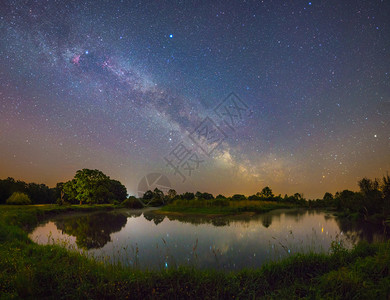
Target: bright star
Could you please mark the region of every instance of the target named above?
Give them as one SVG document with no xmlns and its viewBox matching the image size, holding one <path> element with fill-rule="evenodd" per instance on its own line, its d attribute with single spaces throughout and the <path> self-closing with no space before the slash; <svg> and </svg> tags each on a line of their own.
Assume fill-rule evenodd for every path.
<svg viewBox="0 0 390 300">
<path fill-rule="evenodd" d="M 173 34 L 170 34 L 169 37 L 172 38 L 173 38 Z"/>
<path fill-rule="evenodd" d="M 89 51 L 87 50 L 86 49 L 85 54 L 89 54 Z"/>
</svg>

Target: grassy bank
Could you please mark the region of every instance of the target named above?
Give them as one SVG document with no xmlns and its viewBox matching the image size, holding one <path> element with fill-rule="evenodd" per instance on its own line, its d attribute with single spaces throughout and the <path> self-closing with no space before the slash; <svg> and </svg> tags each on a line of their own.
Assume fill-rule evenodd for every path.
<svg viewBox="0 0 390 300">
<path fill-rule="evenodd" d="M 226 199 L 214 199 L 210 200 L 177 200 L 172 203 L 167 205 L 155 212 L 158 213 L 170 213 L 194 215 L 209 215 L 213 216 L 238 214 L 246 212 L 263 213 L 276 209 L 297 207 L 292 204 L 272 201 L 251 201 L 247 200 L 237 201 L 230 201 Z"/>
<path fill-rule="evenodd" d="M 270 263 L 257 270 L 245 270 L 237 272 L 206 271 L 189 268 L 172 269 L 157 271 L 140 271 L 118 265 L 107 265 L 84 257 L 76 253 L 67 251 L 59 246 L 42 246 L 31 242 L 21 226 L 27 220 L 31 226 L 34 221 L 48 214 L 54 214 L 74 209 L 101 209 L 96 207 L 70 208 L 54 206 L 24 207 L 0 206 L 0 293 L 2 299 L 16 298 L 85 299 L 110 299 L 133 298 L 153 299 L 160 298 L 176 299 L 191 298 L 209 299 L 214 298 L 228 299 L 237 298 L 298 298 L 302 297 L 315 298 L 373 298 L 386 299 L 390 294 L 390 243 L 374 244 L 361 243 L 350 252 L 334 243 L 331 255 L 319 254 L 296 255 L 280 262 Z"/>
</svg>

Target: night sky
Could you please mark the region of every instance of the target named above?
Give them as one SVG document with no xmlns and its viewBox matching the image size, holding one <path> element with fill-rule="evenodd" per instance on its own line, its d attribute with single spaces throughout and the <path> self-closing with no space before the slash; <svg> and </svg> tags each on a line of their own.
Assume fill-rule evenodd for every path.
<svg viewBox="0 0 390 300">
<path fill-rule="evenodd" d="M 152 171 L 165 174 L 178 192 L 197 190 L 228 195 L 239 193 L 250 195 L 269 185 L 276 194 L 301 192 L 306 197 L 322 197 L 325 192 L 357 188 L 357 181 L 363 177 L 381 177 L 390 169 L 390 1 L 193 1 L 12 1 L 2 0 L 0 6 L 0 179 L 10 177 L 54 186 L 57 182 L 70 180 L 77 170 L 84 168 L 97 169 L 126 185 L 129 194 L 135 194 L 141 178 Z"/>
</svg>

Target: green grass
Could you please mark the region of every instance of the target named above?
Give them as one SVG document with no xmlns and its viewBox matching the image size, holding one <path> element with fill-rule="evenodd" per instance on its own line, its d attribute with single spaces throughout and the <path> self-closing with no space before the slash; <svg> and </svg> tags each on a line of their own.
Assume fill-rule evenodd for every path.
<svg viewBox="0 0 390 300">
<path fill-rule="evenodd" d="M 169 212 L 193 215 L 225 215 L 238 214 L 246 212 L 263 213 L 271 211 L 271 210 L 296 207 L 289 203 L 270 201 L 251 201 L 247 200 L 239 201 L 231 201 L 227 200 L 223 201 L 219 201 L 214 199 L 215 200 L 177 200 L 172 203 L 161 208 L 157 213 L 169 213 Z"/>
<path fill-rule="evenodd" d="M 27 234 L 21 227 L 24 221 L 28 221 L 30 225 L 47 214 L 54 214 L 72 210 L 84 210 L 101 209 L 97 207 L 69 207 L 49 206 L 27 207 L 0 206 L 0 299 L 123 299 L 127 298 L 158 299 L 185 299 L 189 298 L 210 299 L 298 298 L 331 298 L 346 299 L 350 298 L 365 299 L 371 298 L 386 299 L 390 294 L 390 243 L 371 244 L 361 243 L 352 250 L 347 250 L 334 242 L 332 255 L 311 253 L 296 255 L 281 261 L 267 264 L 260 269 L 231 272 L 200 270 L 193 268 L 181 268 L 156 271 L 141 271 L 119 265 L 108 265 L 52 245 L 38 245 L 29 240 Z"/>
</svg>

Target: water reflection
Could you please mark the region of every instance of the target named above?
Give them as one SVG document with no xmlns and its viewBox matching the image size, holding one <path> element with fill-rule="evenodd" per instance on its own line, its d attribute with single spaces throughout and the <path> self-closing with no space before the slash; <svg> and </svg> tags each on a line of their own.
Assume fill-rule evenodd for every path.
<svg viewBox="0 0 390 300">
<path fill-rule="evenodd" d="M 360 240 L 365 240 L 371 243 L 374 242 L 379 242 L 384 241 L 389 238 L 388 234 L 386 232 L 386 227 L 379 224 L 375 224 L 367 222 L 360 221 L 360 222 L 349 220 L 345 218 L 338 218 L 336 220 L 339 227 L 344 232 L 346 236 L 352 243 L 356 243 Z"/>
<path fill-rule="evenodd" d="M 248 267 L 259 267 L 266 261 L 278 259 L 299 252 L 327 252 L 332 241 L 339 237 L 349 248 L 360 239 L 371 241 L 385 238 L 378 229 L 336 219 L 332 215 L 319 211 L 299 210 L 279 210 L 257 215 L 245 215 L 215 218 L 203 217 L 164 216 L 155 213 L 151 210 L 137 211 L 124 210 L 119 212 L 101 213 L 56 218 L 36 228 L 29 236 L 38 243 L 59 242 L 66 240 L 74 249 L 85 249 L 87 254 L 113 262 L 118 262 L 144 269 L 151 268 L 163 268 L 180 265 L 193 265 L 200 268 L 237 269 Z M 49 234 L 51 239 L 46 238 Z"/>
<path fill-rule="evenodd" d="M 127 219 L 126 215 L 120 214 L 97 213 L 95 214 L 80 216 L 70 217 L 56 220 L 54 223 L 58 229 L 67 234 L 76 237 L 76 245 L 80 248 L 85 250 L 102 248 L 105 245 L 111 240 L 111 234 L 119 231 L 126 225 Z"/>
</svg>

